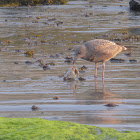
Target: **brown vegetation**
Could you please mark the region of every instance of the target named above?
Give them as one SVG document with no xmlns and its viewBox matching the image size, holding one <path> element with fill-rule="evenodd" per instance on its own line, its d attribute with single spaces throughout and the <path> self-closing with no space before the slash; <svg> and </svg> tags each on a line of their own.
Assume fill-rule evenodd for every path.
<svg viewBox="0 0 140 140">
<path fill-rule="evenodd" d="M 29 5 L 34 6 L 43 4 L 44 5 L 60 4 L 64 4 L 68 1 L 66 0 L 1 0 L 0 2 L 0 6 L 11 6 L 15 5 L 16 6 L 28 6 Z"/>
</svg>

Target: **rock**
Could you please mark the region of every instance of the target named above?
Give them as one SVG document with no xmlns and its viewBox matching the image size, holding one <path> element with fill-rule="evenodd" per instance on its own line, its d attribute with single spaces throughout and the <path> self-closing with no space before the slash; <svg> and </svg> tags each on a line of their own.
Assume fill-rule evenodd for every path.
<svg viewBox="0 0 140 140">
<path fill-rule="evenodd" d="M 75 80 L 75 78 L 68 78 L 64 77 L 63 80 L 69 82 L 71 82 Z"/>
<path fill-rule="evenodd" d="M 34 55 L 34 51 L 28 51 L 24 53 L 26 56 L 30 57 Z"/>
<path fill-rule="evenodd" d="M 68 59 L 68 60 L 63 61 L 66 63 L 72 63 L 72 60 Z"/>
<path fill-rule="evenodd" d="M 126 61 L 123 59 L 119 59 L 113 58 L 109 60 L 111 61 L 109 62 L 116 63 L 122 63 Z"/>
<path fill-rule="evenodd" d="M 130 10 L 136 11 L 140 11 L 140 0 L 130 0 L 129 4 L 130 8 Z"/>
<path fill-rule="evenodd" d="M 41 59 L 37 60 L 36 63 L 38 63 L 39 66 L 42 67 L 44 66 L 43 60 Z"/>
<path fill-rule="evenodd" d="M 58 27 L 60 25 L 64 23 L 62 21 L 58 21 L 56 22 L 55 22 Z"/>
<path fill-rule="evenodd" d="M 87 69 L 87 67 L 83 65 L 80 69 L 82 71 Z"/>
<path fill-rule="evenodd" d="M 25 64 L 30 65 L 34 63 L 30 61 L 25 61 Z"/>
<path fill-rule="evenodd" d="M 20 64 L 18 62 L 14 62 L 14 64 Z"/>
<path fill-rule="evenodd" d="M 33 105 L 31 109 L 34 110 L 38 110 L 40 108 L 38 107 L 34 105 Z"/>
<path fill-rule="evenodd" d="M 9 44 L 13 44 L 14 42 L 9 40 L 5 40 L 5 42 Z"/>
<path fill-rule="evenodd" d="M 83 65 L 83 66 L 79 68 L 79 72 L 81 73 L 85 73 L 86 71 L 84 70 L 87 70 L 87 67 Z"/>
<path fill-rule="evenodd" d="M 73 57 L 65 57 L 66 60 L 63 62 L 67 63 L 71 63 L 73 61 Z"/>
<path fill-rule="evenodd" d="M 36 19 L 41 19 L 41 17 L 39 16 L 37 16 Z"/>
<path fill-rule="evenodd" d="M 59 98 L 59 96 L 54 96 L 53 98 L 54 100 L 58 100 Z"/>
<path fill-rule="evenodd" d="M 81 81 L 85 81 L 86 79 L 82 77 L 77 78 Z"/>
<path fill-rule="evenodd" d="M 66 60 L 73 60 L 73 57 L 67 57 L 69 56 L 65 57 Z"/>
<path fill-rule="evenodd" d="M 47 64 L 43 66 L 43 70 L 49 70 L 50 68 Z"/>
<path fill-rule="evenodd" d="M 126 56 L 130 57 L 132 54 L 132 52 L 128 52 L 130 53 L 125 53 Z"/>
<path fill-rule="evenodd" d="M 61 55 L 57 53 L 54 55 L 50 55 L 50 58 L 59 58 L 60 56 Z"/>
<path fill-rule="evenodd" d="M 119 106 L 113 103 L 109 103 L 103 106 L 112 107 Z"/>
<path fill-rule="evenodd" d="M 47 43 L 43 40 L 39 41 L 41 42 L 41 44 Z"/>
<path fill-rule="evenodd" d="M 56 63 L 52 61 L 53 62 L 48 63 L 48 65 L 55 66 L 56 64 Z"/>
<path fill-rule="evenodd" d="M 22 51 L 18 49 L 16 50 L 15 51 L 15 52 L 19 52 Z"/>
<path fill-rule="evenodd" d="M 129 60 L 130 63 L 137 63 L 137 60 L 133 59 Z"/>
<path fill-rule="evenodd" d="M 38 63 L 43 63 L 43 60 L 41 59 L 39 59 L 35 62 Z"/>
</svg>

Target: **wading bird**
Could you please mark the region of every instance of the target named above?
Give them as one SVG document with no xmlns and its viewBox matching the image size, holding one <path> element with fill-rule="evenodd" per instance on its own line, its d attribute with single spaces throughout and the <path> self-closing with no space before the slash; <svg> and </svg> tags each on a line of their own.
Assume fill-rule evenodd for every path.
<svg viewBox="0 0 140 140">
<path fill-rule="evenodd" d="M 103 72 L 102 76 L 104 80 L 105 63 L 105 62 L 109 60 L 115 56 L 119 53 L 125 50 L 127 50 L 127 48 L 123 46 L 118 45 L 115 43 L 111 41 L 107 40 L 100 39 L 96 39 L 94 40 L 88 41 L 83 45 L 76 49 L 75 51 L 73 63 L 74 65 L 75 63 L 78 58 L 82 58 L 83 59 L 91 62 L 95 62 L 95 79 L 97 76 L 97 64 L 98 62 L 102 62 L 103 64 Z"/>
</svg>

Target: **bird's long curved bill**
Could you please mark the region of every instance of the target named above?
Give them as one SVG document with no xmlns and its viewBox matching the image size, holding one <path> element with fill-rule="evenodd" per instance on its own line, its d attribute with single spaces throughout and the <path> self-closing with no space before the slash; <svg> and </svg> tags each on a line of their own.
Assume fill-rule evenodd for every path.
<svg viewBox="0 0 140 140">
<path fill-rule="evenodd" d="M 74 57 L 73 64 L 74 65 L 76 63 L 77 59 L 77 57 Z"/>
</svg>

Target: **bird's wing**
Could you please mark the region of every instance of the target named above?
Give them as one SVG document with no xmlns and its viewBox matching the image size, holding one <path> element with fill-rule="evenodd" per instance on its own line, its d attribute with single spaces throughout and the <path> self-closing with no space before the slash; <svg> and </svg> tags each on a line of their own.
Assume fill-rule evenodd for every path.
<svg viewBox="0 0 140 140">
<path fill-rule="evenodd" d="M 104 44 L 95 48 L 95 52 L 96 54 L 105 55 L 109 55 L 107 56 L 111 55 L 114 56 L 120 52 L 122 51 L 122 47 L 116 44 L 112 44 L 108 43 L 110 44 Z"/>
<path fill-rule="evenodd" d="M 107 60 L 113 57 L 118 54 L 118 53 L 122 51 L 122 47 L 111 41 L 101 39 L 97 39 L 95 40 L 89 41 L 85 43 L 85 45 L 88 51 L 87 55 L 88 57 L 86 58 L 90 60 L 88 61 L 100 61 Z"/>
<path fill-rule="evenodd" d="M 101 54 L 109 54 L 107 55 L 114 53 L 112 54 L 117 53 L 121 51 L 122 51 L 122 47 L 111 41 L 100 39 L 97 39 L 89 41 L 84 44 L 86 47 L 89 53 L 90 52 L 93 54 L 98 54 L 96 53 Z"/>
</svg>

